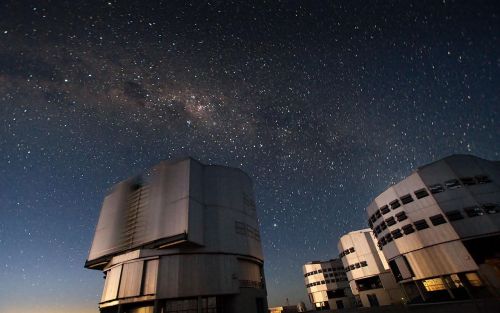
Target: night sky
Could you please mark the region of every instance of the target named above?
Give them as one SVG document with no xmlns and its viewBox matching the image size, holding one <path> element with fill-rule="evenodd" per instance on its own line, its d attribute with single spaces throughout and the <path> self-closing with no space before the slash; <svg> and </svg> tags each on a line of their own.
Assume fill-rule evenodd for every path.
<svg viewBox="0 0 500 313">
<path fill-rule="evenodd" d="M 253 177 L 265 257 L 265 268 L 270 306 L 307 300 L 301 268 L 306 261 L 335 258 L 338 239 L 345 232 L 366 227 L 365 207 L 374 197 L 421 165 L 454 153 L 468 153 L 498 161 L 500 152 L 500 6 L 498 1 L 286 1 L 198 2 L 178 1 L 2 1 L 0 10 L 0 312 L 95 313 L 103 285 L 102 272 L 83 269 L 103 198 L 110 186 L 166 159 L 191 156 L 203 162 L 239 167 Z"/>
</svg>

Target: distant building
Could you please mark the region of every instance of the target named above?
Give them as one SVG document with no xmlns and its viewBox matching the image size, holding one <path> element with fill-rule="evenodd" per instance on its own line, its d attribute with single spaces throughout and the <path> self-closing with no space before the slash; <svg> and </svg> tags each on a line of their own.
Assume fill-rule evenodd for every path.
<svg viewBox="0 0 500 313">
<path fill-rule="evenodd" d="M 297 306 L 293 306 L 289 305 L 287 306 L 282 306 L 270 308 L 268 309 L 269 313 L 296 313 L 300 312 Z"/>
<path fill-rule="evenodd" d="M 352 295 L 342 261 L 338 259 L 334 259 L 327 261 L 315 261 L 304 264 L 303 269 L 304 279 L 310 301 L 315 310 L 330 309 L 334 310 L 337 309 L 349 308 L 353 306 L 353 299 Z"/>
<path fill-rule="evenodd" d="M 358 230 L 351 232 L 341 237 L 338 244 L 339 254 L 345 269 L 351 290 L 358 303 L 364 307 L 371 307 L 401 303 L 403 295 L 401 290 L 390 270 L 383 254 L 377 246 L 377 244 L 373 237 L 373 232 L 369 229 Z"/>
<path fill-rule="evenodd" d="M 204 312 L 217 313 L 221 312 L 262 313 L 267 311 L 266 291 L 263 270 L 263 258 L 251 179 L 241 170 L 223 166 L 205 165 L 195 160 L 189 158 L 181 160 L 161 162 L 148 173 L 117 184 L 104 200 L 91 249 L 85 267 L 104 271 L 105 278 L 104 288 L 99 305 L 101 312 L 152 313 L 182 312 L 187 313 Z"/>
<path fill-rule="evenodd" d="M 409 302 L 423 302 L 462 299 L 492 295 L 499 295 L 500 281 L 500 173 L 500 162 L 486 160 L 468 155 L 453 155 L 420 168 L 400 182 L 389 188 L 377 197 L 367 208 L 368 221 L 396 279 L 401 285 Z"/>
</svg>

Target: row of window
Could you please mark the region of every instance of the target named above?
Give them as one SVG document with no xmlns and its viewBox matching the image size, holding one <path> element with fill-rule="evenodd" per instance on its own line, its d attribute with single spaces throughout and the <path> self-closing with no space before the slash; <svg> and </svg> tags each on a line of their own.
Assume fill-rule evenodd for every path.
<svg viewBox="0 0 500 313">
<path fill-rule="evenodd" d="M 424 219 L 420 219 L 422 220 L 415 221 L 412 226 L 412 223 L 404 225 L 401 229 L 396 229 L 382 237 L 378 241 L 378 245 L 380 249 L 387 244 L 391 242 L 396 239 L 403 237 L 403 234 L 408 235 L 414 232 L 429 228 L 428 222 Z M 429 219 L 434 226 L 437 226 L 448 222 L 447 221 L 442 214 L 439 214 L 429 217 Z"/>
<path fill-rule="evenodd" d="M 341 278 L 328 279 L 312 283 L 306 284 L 307 289 L 308 288 L 313 286 L 322 285 L 330 283 L 340 282 L 345 281 L 347 281 L 347 278 L 345 277 L 339 277 Z"/>
<path fill-rule="evenodd" d="M 359 269 L 357 268 L 365 267 L 367 266 L 367 262 L 365 261 L 361 261 L 361 262 L 350 265 L 349 266 L 344 268 L 346 272 L 348 272 L 352 270 Z"/>
<path fill-rule="evenodd" d="M 431 193 L 434 194 L 439 193 L 445 191 L 445 188 L 450 190 L 460 188 L 463 186 L 467 186 L 479 184 L 484 184 L 492 182 L 488 176 L 484 175 L 477 175 L 473 177 L 462 177 L 459 179 L 453 179 L 445 181 L 444 184 L 433 184 L 428 187 Z M 384 215 L 390 212 L 390 209 L 394 210 L 398 208 L 402 205 L 413 202 L 414 200 L 411 194 L 407 194 L 398 199 L 391 201 L 388 205 L 384 205 L 371 216 L 368 221 L 369 226 L 373 229 L 373 224 L 380 218 Z M 429 194 L 426 188 L 422 188 L 415 191 L 414 194 L 417 200 L 428 196 Z"/>
<path fill-rule="evenodd" d="M 406 214 L 407 213 L 403 211 L 396 214 L 396 215 L 392 217 L 392 216 L 386 219 L 373 229 L 374 233 L 376 237 L 382 232 L 389 226 L 395 225 L 398 222 L 404 221 L 408 218 Z"/>
<path fill-rule="evenodd" d="M 494 214 L 500 212 L 500 205 L 491 203 L 478 206 L 467 207 L 463 209 L 464 214 L 469 217 L 481 216 L 485 214 Z M 393 216 L 385 220 L 379 225 L 374 229 L 374 234 L 377 239 L 378 235 L 388 227 L 393 225 L 397 223 L 396 218 L 398 222 L 400 222 L 407 219 L 406 212 L 401 212 L 397 214 L 395 220 Z M 461 210 L 455 210 L 444 213 L 449 221 L 453 221 L 463 219 L 465 216 L 463 215 Z M 440 218 L 441 214 L 439 214 L 429 218 L 434 225 L 439 225 L 446 222 L 444 218 Z M 427 222 L 423 219 L 415 222 L 414 224 L 417 230 L 428 228 Z M 402 227 L 403 233 L 406 234 L 412 233 L 408 226 L 412 226 L 409 224 Z M 396 232 L 397 239 L 398 238 L 402 237 L 398 235 L 397 230 L 391 232 Z"/>
<path fill-rule="evenodd" d="M 411 194 L 407 194 L 398 199 L 393 200 L 387 205 L 383 206 L 372 215 L 368 221 L 369 226 L 373 229 L 373 224 L 380 218 L 384 215 L 389 213 L 390 209 L 394 210 L 398 208 L 403 204 L 407 204 L 413 202 L 414 200 Z M 420 199 L 428 196 L 429 194 L 425 188 L 423 188 L 414 192 L 416 199 Z"/>
<path fill-rule="evenodd" d="M 322 270 L 322 269 L 317 270 L 309 272 L 305 274 L 304 273 L 304 278 L 305 277 L 316 274 L 320 273 L 329 272 L 339 271 L 343 271 L 343 267 L 335 267 L 331 268 L 326 268 Z"/>
<path fill-rule="evenodd" d="M 463 211 L 467 217 L 472 217 L 481 216 L 485 214 L 494 214 L 500 212 L 500 205 L 494 204 L 483 204 L 485 205 L 477 206 L 467 207 L 463 209 Z M 466 217 L 462 214 L 462 210 L 453 210 L 445 213 L 449 221 L 453 221 L 463 219 Z"/>
<path fill-rule="evenodd" d="M 354 253 L 355 251 L 354 247 L 351 247 L 341 252 L 339 255 L 340 258 L 345 257 L 343 256 L 347 255 L 351 253 Z"/>
</svg>

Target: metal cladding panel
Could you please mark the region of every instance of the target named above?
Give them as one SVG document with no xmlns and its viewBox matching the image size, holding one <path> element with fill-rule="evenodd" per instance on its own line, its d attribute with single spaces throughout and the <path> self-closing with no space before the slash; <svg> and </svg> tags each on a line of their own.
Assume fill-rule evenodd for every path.
<svg viewBox="0 0 500 313">
<path fill-rule="evenodd" d="M 206 206 L 205 215 L 205 243 L 208 249 L 214 249 L 220 251 L 253 256 L 262 260 L 263 257 L 256 211 L 252 187 L 252 183 L 249 177 L 241 171 L 236 169 L 218 166 L 207 166 L 204 170 L 204 201 Z"/>
<path fill-rule="evenodd" d="M 168 298 L 189 297 L 202 295 L 235 294 L 239 292 L 238 269 L 238 263 L 235 256 L 227 255 L 219 255 L 188 254 L 184 255 L 161 256 L 159 272 L 162 278 L 158 282 L 157 298 Z"/>
<path fill-rule="evenodd" d="M 143 267 L 143 261 L 135 261 L 137 262 L 124 263 L 123 267 L 118 295 L 119 298 L 131 297 L 132 296 L 139 296 L 141 293 L 141 286 Z"/>
<path fill-rule="evenodd" d="M 123 266 L 119 265 L 110 269 L 107 273 L 104 288 L 102 295 L 101 302 L 103 302 L 113 300 L 117 298 L 118 290 L 119 286 L 122 267 Z"/>
<path fill-rule="evenodd" d="M 92 245 L 90 250 L 88 259 L 91 260 L 119 251 L 124 248 L 125 240 L 124 236 L 126 221 L 126 211 L 129 195 L 131 194 L 133 185 L 132 181 L 126 181 L 116 185 L 112 193 L 111 193 L 105 197 L 101 210 Z"/>
<path fill-rule="evenodd" d="M 238 278 L 240 280 L 259 282 L 261 281 L 261 274 L 259 265 L 253 262 L 248 261 L 244 260 L 238 260 L 239 269 Z"/>
<path fill-rule="evenodd" d="M 165 162 L 155 167 L 153 174 L 153 178 L 150 184 L 150 189 L 149 210 L 144 218 L 148 227 L 145 229 L 144 240 L 146 242 L 188 233 L 189 192 L 189 185 L 190 159 L 186 159 L 175 163 L 169 163 Z"/>
<path fill-rule="evenodd" d="M 142 289 L 142 294 L 146 295 L 151 294 L 155 294 L 156 292 L 157 281 L 158 271 L 159 260 L 157 259 L 153 259 L 155 260 L 151 260 L 145 261 L 144 276 L 144 280 Z"/>
<path fill-rule="evenodd" d="M 479 269 L 473 259 L 467 251 L 462 242 L 457 240 L 429 247 L 411 252 L 405 255 L 414 273 L 414 279 L 421 279 L 443 275 L 462 272 L 473 271 Z"/>
</svg>

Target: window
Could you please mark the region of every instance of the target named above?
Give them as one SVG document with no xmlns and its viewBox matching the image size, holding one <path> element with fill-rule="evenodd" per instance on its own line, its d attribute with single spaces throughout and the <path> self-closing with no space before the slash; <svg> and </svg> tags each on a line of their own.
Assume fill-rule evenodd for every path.
<svg viewBox="0 0 500 313">
<path fill-rule="evenodd" d="M 350 270 L 354 270 L 355 269 L 355 265 L 351 265 L 349 266 Z"/>
<path fill-rule="evenodd" d="M 421 220 L 416 221 L 415 220 L 414 225 L 417 230 L 421 230 L 429 228 L 429 227 L 425 219 L 421 219 Z"/>
<path fill-rule="evenodd" d="M 449 221 L 454 221 L 459 220 L 465 218 L 459 210 L 454 210 L 445 213 Z"/>
<path fill-rule="evenodd" d="M 472 272 L 468 273 L 465 274 L 465 275 L 470 284 L 474 287 L 479 287 L 483 286 L 483 284 L 481 280 L 477 274 L 478 273 Z"/>
<path fill-rule="evenodd" d="M 354 247 L 350 247 L 352 248 L 349 248 L 349 252 L 352 253 L 354 253 L 355 250 Z"/>
<path fill-rule="evenodd" d="M 415 231 L 412 224 L 407 224 L 408 225 L 404 225 L 402 228 L 404 234 L 407 235 L 412 233 L 415 232 Z"/>
<path fill-rule="evenodd" d="M 373 221 L 372 223 L 371 219 L 369 219 L 368 222 L 369 227 L 373 230 Z"/>
<path fill-rule="evenodd" d="M 491 183 L 492 182 L 490 178 L 488 176 L 484 175 L 478 175 L 476 176 L 475 177 L 475 178 L 478 183 L 478 184 L 482 184 Z"/>
<path fill-rule="evenodd" d="M 395 215 L 396 218 L 399 222 L 407 219 L 407 217 L 405 212 L 401 212 Z"/>
<path fill-rule="evenodd" d="M 476 183 L 475 179 L 472 177 L 461 177 L 460 180 L 463 185 L 475 185 Z"/>
<path fill-rule="evenodd" d="M 432 291 L 445 290 L 446 288 L 444 284 L 444 281 L 440 278 L 435 278 L 431 279 L 423 280 L 422 283 L 426 290 L 427 291 Z"/>
<path fill-rule="evenodd" d="M 382 216 L 380 211 L 377 210 L 375 213 L 376 220 L 377 219 L 378 219 Z"/>
<path fill-rule="evenodd" d="M 381 230 L 385 230 L 387 227 L 387 225 L 384 221 L 380 224 Z"/>
<path fill-rule="evenodd" d="M 439 214 L 432 216 L 429 218 L 434 226 L 440 225 L 446 223 L 447 223 L 442 214 Z"/>
<path fill-rule="evenodd" d="M 464 210 L 468 217 L 471 217 L 480 216 L 484 215 L 484 211 L 479 207 L 477 206 L 473 206 L 475 207 L 470 207 L 464 208 Z"/>
<path fill-rule="evenodd" d="M 445 181 L 444 185 L 445 183 L 446 188 L 451 190 L 461 188 L 462 186 L 459 181 L 458 179 L 450 179 L 452 180 Z"/>
<path fill-rule="evenodd" d="M 392 210 L 394 210 L 400 207 L 401 205 L 398 199 L 396 199 L 392 201 L 391 200 L 390 205 Z"/>
<path fill-rule="evenodd" d="M 392 226 L 392 225 L 396 224 L 396 222 L 394 218 L 395 217 L 389 217 L 389 218 L 385 220 L 385 222 L 388 226 Z"/>
<path fill-rule="evenodd" d="M 362 267 L 366 267 L 367 266 L 367 262 L 365 261 L 361 261 L 360 264 Z"/>
<path fill-rule="evenodd" d="M 391 234 L 394 239 L 397 239 L 402 237 L 403 235 L 400 229 L 396 229 L 396 230 L 391 231 Z"/>
<path fill-rule="evenodd" d="M 389 207 L 388 209 L 388 205 L 386 205 L 381 208 L 380 209 L 381 213 L 384 215 L 390 212 Z"/>
<path fill-rule="evenodd" d="M 429 189 L 433 195 L 434 194 L 440 193 L 444 191 L 444 187 L 440 184 L 436 184 L 429 186 Z"/>
<path fill-rule="evenodd" d="M 357 286 L 359 291 L 363 291 L 372 289 L 383 288 L 383 286 L 378 275 L 377 275 L 357 280 L 355 282 Z"/>
<path fill-rule="evenodd" d="M 385 235 L 385 238 L 387 242 L 388 243 L 393 241 L 393 238 L 390 232 L 389 234 Z"/>
<path fill-rule="evenodd" d="M 320 268 L 318 271 L 318 273 L 322 273 L 323 272 Z"/>
<path fill-rule="evenodd" d="M 421 188 L 423 189 L 420 189 L 414 192 L 414 193 L 418 200 L 419 199 L 426 197 L 429 195 L 426 189 L 425 188 Z"/>
<path fill-rule="evenodd" d="M 378 234 L 381 232 L 381 228 L 379 224 L 377 227 L 376 226 L 374 231 L 377 235 Z"/>
<path fill-rule="evenodd" d="M 484 210 L 487 214 L 494 214 L 499 212 L 499 206 L 495 204 L 489 203 L 490 204 L 485 204 L 482 206 Z"/>
<path fill-rule="evenodd" d="M 375 215 L 374 213 L 370 218 L 370 219 L 372 222 L 373 224 L 377 219 Z"/>
<path fill-rule="evenodd" d="M 355 266 L 356 268 L 360 268 L 360 266 L 361 268 L 360 263 L 356 263 Z"/>
<path fill-rule="evenodd" d="M 401 199 L 402 203 L 405 204 L 413 202 L 414 200 L 411 195 L 412 194 L 408 194 L 401 197 Z"/>
<path fill-rule="evenodd" d="M 386 241 L 385 237 L 382 237 L 379 241 L 379 243 L 383 246 L 385 246 L 387 243 L 387 239 Z"/>
</svg>

